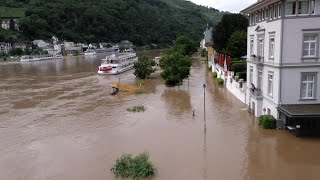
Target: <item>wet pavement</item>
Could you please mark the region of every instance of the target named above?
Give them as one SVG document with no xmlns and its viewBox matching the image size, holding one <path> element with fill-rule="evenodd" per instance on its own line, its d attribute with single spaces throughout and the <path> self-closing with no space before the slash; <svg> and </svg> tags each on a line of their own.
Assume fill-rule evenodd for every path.
<svg viewBox="0 0 320 180">
<path fill-rule="evenodd" d="M 134 85 L 138 83 L 133 74 L 133 70 L 114 76 L 98 76 L 97 70 L 104 55 L 97 55 L 93 57 L 68 57 L 62 60 L 56 60 L 26 63 L 0 63 L 0 179 L 9 180 L 41 180 L 45 179 L 60 180 L 95 180 L 116 179 L 110 170 L 116 159 L 124 153 L 131 153 L 135 155 L 142 152 L 148 152 L 159 173 L 154 179 L 176 180 L 195 179 L 253 179 L 320 179 L 320 138 L 297 138 L 285 131 L 259 129 L 257 120 L 248 113 L 245 106 L 224 88 L 214 84 L 203 62 L 195 58 L 190 78 L 178 87 L 165 87 L 158 70 L 150 79 L 144 81 L 144 94 L 120 93 L 114 96 L 109 95 L 109 84 L 117 82 L 120 76 L 120 83 Z M 126 109 L 136 105 L 143 105 L 148 109 L 143 113 L 130 113 Z M 206 101 L 206 133 L 204 133 L 204 98 L 203 83 L 207 84 L 205 97 Z M 139 52 L 139 56 L 145 53 L 153 57 L 159 55 L 160 51 Z M 195 117 L 191 114 L 195 108 Z"/>
</svg>

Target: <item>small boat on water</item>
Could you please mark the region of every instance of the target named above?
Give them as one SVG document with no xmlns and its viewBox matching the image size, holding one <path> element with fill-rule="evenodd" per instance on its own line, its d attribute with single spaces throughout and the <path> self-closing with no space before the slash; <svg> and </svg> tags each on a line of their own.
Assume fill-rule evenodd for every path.
<svg viewBox="0 0 320 180">
<path fill-rule="evenodd" d="M 98 72 L 99 75 L 112 74 L 119 74 L 128 70 L 132 69 L 134 66 L 134 62 L 138 60 L 138 58 L 135 53 L 129 52 L 131 53 L 121 53 L 113 54 L 110 56 L 106 56 L 106 58 L 101 60 L 103 61 L 99 67 Z"/>
<path fill-rule="evenodd" d="M 95 55 L 96 53 L 97 52 L 93 49 L 87 49 L 84 53 L 84 55 Z"/>
<path fill-rule="evenodd" d="M 58 54 L 54 55 L 50 54 L 44 54 L 40 55 L 26 55 L 21 57 L 20 60 L 22 62 L 40 61 L 43 60 L 58 59 L 62 59 L 63 57 L 62 55 Z"/>
</svg>

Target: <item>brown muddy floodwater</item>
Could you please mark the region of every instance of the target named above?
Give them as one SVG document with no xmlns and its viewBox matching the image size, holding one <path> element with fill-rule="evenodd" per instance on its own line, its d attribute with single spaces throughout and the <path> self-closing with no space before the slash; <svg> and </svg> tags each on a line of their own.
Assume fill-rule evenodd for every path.
<svg viewBox="0 0 320 180">
<path fill-rule="evenodd" d="M 320 140 L 316 138 L 297 138 L 285 131 L 275 130 L 260 130 L 257 121 L 246 111 L 245 106 L 224 88 L 214 84 L 203 62 L 195 58 L 189 82 L 185 80 L 182 86 L 172 88 L 164 86 L 158 72 L 144 82 L 144 94 L 123 93 L 113 96 L 109 95 L 109 84 L 117 81 L 121 76 L 121 83 L 135 85 L 137 81 L 131 71 L 115 76 L 97 76 L 97 69 L 104 55 L 98 55 L 92 58 L 82 57 L 69 57 L 61 60 L 21 63 L 0 64 L 0 180 L 111 180 L 115 178 L 110 170 L 116 159 L 124 153 L 131 153 L 135 155 L 142 152 L 148 152 L 151 160 L 158 169 L 158 175 L 153 179 L 170 180 L 193 180 L 210 179 L 225 180 L 248 179 L 255 180 L 268 179 L 320 179 Z M 207 83 L 206 100 L 207 133 L 204 135 L 203 110 L 203 83 Z M 130 113 L 126 109 L 136 105 L 143 105 L 148 109 L 143 113 Z M 159 51 L 146 52 L 152 56 L 158 56 Z M 191 115 L 195 108 L 195 118 Z"/>
</svg>

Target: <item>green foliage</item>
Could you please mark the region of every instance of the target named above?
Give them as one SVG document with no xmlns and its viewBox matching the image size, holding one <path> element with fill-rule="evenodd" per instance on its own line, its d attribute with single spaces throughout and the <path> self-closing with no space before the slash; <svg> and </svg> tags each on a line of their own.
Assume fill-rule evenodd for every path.
<svg viewBox="0 0 320 180">
<path fill-rule="evenodd" d="M 14 49 L 10 49 L 8 53 L 10 56 L 19 56 L 23 55 L 24 51 L 20 48 L 16 48 Z"/>
<path fill-rule="evenodd" d="M 212 76 L 214 79 L 217 78 L 217 72 L 213 72 L 212 75 Z"/>
<path fill-rule="evenodd" d="M 247 73 L 245 72 L 237 72 L 237 77 L 238 75 L 239 79 L 244 79 L 242 80 L 246 81 L 247 75 Z"/>
<path fill-rule="evenodd" d="M 246 63 L 246 61 L 242 60 L 233 60 L 235 61 L 231 61 L 231 65 L 239 63 L 243 64 L 241 63 Z"/>
<path fill-rule="evenodd" d="M 168 85 L 175 85 L 181 82 L 182 82 L 182 80 L 186 78 L 190 75 L 190 71 L 192 64 L 192 58 L 189 56 L 185 56 L 179 53 L 180 52 L 174 52 L 176 53 L 167 54 L 163 59 L 163 65 L 164 69 L 160 76 L 164 79 L 165 79 L 165 83 Z"/>
<path fill-rule="evenodd" d="M 172 47 L 168 50 L 166 54 L 160 61 L 160 66 L 163 70 L 162 74 L 161 72 L 161 76 L 165 81 L 166 85 L 175 85 L 182 82 L 182 81 L 190 75 L 190 71 L 192 64 L 192 59 L 190 55 L 191 54 L 196 50 L 196 48 L 195 43 L 192 42 L 190 38 L 185 36 L 180 36 L 177 40 Z"/>
<path fill-rule="evenodd" d="M 0 6 L 0 17 L 17 17 L 15 18 L 24 17 L 25 15 L 25 9 L 23 8 L 14 8 L 10 7 Z"/>
<path fill-rule="evenodd" d="M 224 80 L 220 78 L 217 78 L 215 79 L 218 85 L 223 85 L 224 81 Z"/>
<path fill-rule="evenodd" d="M 133 158 L 131 154 L 125 154 L 116 160 L 116 164 L 111 168 L 111 171 L 117 176 L 124 178 L 132 177 L 134 179 L 138 179 L 142 178 L 151 177 L 155 175 L 157 171 L 153 164 L 149 161 L 149 156 L 147 153 L 143 153 Z"/>
<path fill-rule="evenodd" d="M 230 70 L 235 72 L 235 73 L 239 72 L 243 72 L 247 70 L 247 63 L 245 62 L 243 63 L 236 63 L 232 64 Z"/>
<path fill-rule="evenodd" d="M 194 52 L 196 51 L 196 43 L 192 41 L 189 37 L 185 36 L 180 36 L 176 41 L 172 47 L 168 50 L 167 54 L 178 52 L 183 55 L 190 55 Z"/>
<path fill-rule="evenodd" d="M 138 80 L 140 81 L 136 82 L 136 85 L 143 86 L 144 85 L 144 81 L 142 80 Z"/>
<path fill-rule="evenodd" d="M 215 49 L 219 52 L 223 51 L 222 50 L 227 48 L 227 43 L 228 43 L 231 36 L 235 31 L 241 31 L 246 32 L 247 30 L 248 24 L 249 26 L 247 17 L 244 16 L 240 14 L 224 14 L 221 20 L 215 28 L 213 32 L 214 41 L 214 45 Z"/>
<path fill-rule="evenodd" d="M 207 56 L 207 52 L 205 48 L 201 48 L 200 51 L 200 56 L 202 57 L 206 57 Z"/>
<path fill-rule="evenodd" d="M 209 66 L 207 67 L 209 71 L 212 71 L 212 66 L 207 65 Z"/>
<path fill-rule="evenodd" d="M 188 1 L 174 0 L 94 0 L 87 1 L 77 0 L 55 0 L 49 1 L 33 0 L 25 2 L 26 11 L 25 16 L 19 20 L 21 25 L 20 28 L 24 34 L 30 39 L 47 39 L 54 35 L 62 39 L 77 42 L 118 42 L 125 39 L 129 40 L 139 46 L 143 46 L 155 44 L 159 47 L 163 47 L 171 43 L 180 35 L 186 35 L 194 41 L 201 39 L 203 35 L 202 33 L 208 22 L 211 26 L 216 24 L 221 18 L 223 13 L 215 9 L 196 5 Z"/>
<path fill-rule="evenodd" d="M 155 68 L 152 67 L 155 66 L 155 62 L 154 60 L 147 57 L 148 56 L 144 56 L 140 58 L 134 64 L 134 70 L 135 68 L 134 74 L 137 78 L 144 79 L 148 77 L 154 72 L 155 72 Z"/>
<path fill-rule="evenodd" d="M 125 46 L 121 45 L 119 47 L 119 51 L 122 52 L 125 50 Z"/>
<path fill-rule="evenodd" d="M 227 44 L 226 50 L 226 54 L 230 55 L 230 57 L 235 57 L 239 58 L 247 54 L 247 35 L 246 31 L 235 31 L 231 36 Z"/>
<path fill-rule="evenodd" d="M 143 112 L 147 109 L 143 106 L 141 105 L 137 106 L 135 106 L 131 108 L 127 108 L 127 111 L 132 112 Z"/>
<path fill-rule="evenodd" d="M 19 32 L 10 30 L 7 30 L 0 28 L 0 42 L 16 43 L 17 42 L 25 42 L 27 41 L 25 37 Z"/>
<path fill-rule="evenodd" d="M 271 115 L 263 115 L 259 117 L 259 124 L 261 128 L 266 129 L 275 129 L 276 127 L 276 119 Z"/>
<path fill-rule="evenodd" d="M 136 94 L 141 94 L 145 93 L 143 90 L 139 89 L 138 89 L 133 92 Z"/>
</svg>

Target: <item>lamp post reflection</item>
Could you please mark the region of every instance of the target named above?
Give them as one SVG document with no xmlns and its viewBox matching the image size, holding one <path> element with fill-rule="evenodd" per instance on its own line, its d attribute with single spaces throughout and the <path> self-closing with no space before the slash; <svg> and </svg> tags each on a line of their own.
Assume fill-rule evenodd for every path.
<svg viewBox="0 0 320 180">
<path fill-rule="evenodd" d="M 204 94 L 204 133 L 206 133 L 206 118 L 205 105 L 205 94 L 206 84 L 203 84 Z"/>
</svg>

